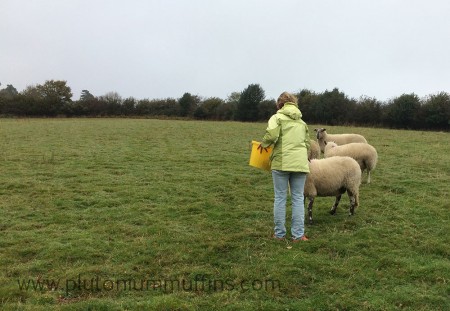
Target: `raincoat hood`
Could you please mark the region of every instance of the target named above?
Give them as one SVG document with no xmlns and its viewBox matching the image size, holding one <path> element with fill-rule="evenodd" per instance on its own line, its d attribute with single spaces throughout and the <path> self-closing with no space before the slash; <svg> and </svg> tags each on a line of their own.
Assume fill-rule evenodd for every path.
<svg viewBox="0 0 450 311">
<path fill-rule="evenodd" d="M 296 104 L 291 102 L 286 102 L 283 107 L 276 112 L 287 116 L 291 119 L 293 120 L 297 120 L 301 119 L 302 115 L 301 111 L 299 109 Z"/>
</svg>

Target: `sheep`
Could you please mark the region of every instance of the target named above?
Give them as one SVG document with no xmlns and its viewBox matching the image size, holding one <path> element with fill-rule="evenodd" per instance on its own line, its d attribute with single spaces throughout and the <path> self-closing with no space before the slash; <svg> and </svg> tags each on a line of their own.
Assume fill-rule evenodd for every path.
<svg viewBox="0 0 450 311">
<path fill-rule="evenodd" d="M 316 141 L 312 140 L 310 140 L 310 148 L 308 151 L 308 159 L 316 159 L 320 158 L 320 149 L 319 145 Z"/>
<path fill-rule="evenodd" d="M 332 196 L 336 197 L 335 202 L 330 211 L 331 214 L 334 215 L 340 200 L 343 193 L 347 192 L 350 200 L 350 206 L 349 215 L 353 215 L 356 207 L 359 207 L 359 187 L 361 183 L 361 171 L 357 162 L 350 157 L 345 157 L 337 156 L 329 158 L 311 160 L 309 164 L 310 173 L 307 175 L 304 190 L 304 196 L 309 199 L 308 212 L 309 223 L 313 224 L 312 213 L 312 209 L 315 197 Z"/>
<path fill-rule="evenodd" d="M 361 172 L 367 171 L 367 183 L 370 184 L 370 174 L 372 170 L 376 167 L 378 157 L 377 152 L 375 148 L 369 144 L 363 143 L 352 143 L 339 146 L 334 142 L 326 142 L 324 157 L 327 158 L 335 156 L 348 156 L 356 160 L 361 168 Z"/>
<path fill-rule="evenodd" d="M 362 135 L 356 134 L 329 134 L 327 133 L 325 128 L 321 128 L 317 129 L 317 128 L 313 130 L 317 132 L 316 136 L 322 153 L 324 153 L 325 147 L 325 141 L 333 141 L 338 145 L 342 145 L 350 143 L 367 143 L 367 141 Z"/>
</svg>

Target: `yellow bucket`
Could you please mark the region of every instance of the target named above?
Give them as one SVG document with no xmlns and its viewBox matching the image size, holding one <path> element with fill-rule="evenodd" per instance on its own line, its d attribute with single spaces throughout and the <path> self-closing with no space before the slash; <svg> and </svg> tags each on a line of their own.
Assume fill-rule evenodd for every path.
<svg viewBox="0 0 450 311">
<path fill-rule="evenodd" d="M 250 157 L 249 165 L 257 168 L 262 169 L 269 171 L 270 171 L 270 161 L 269 157 L 270 157 L 272 151 L 272 147 L 270 146 L 266 148 L 263 148 L 262 151 L 257 149 L 260 144 L 260 142 L 254 141 L 252 141 L 252 149 Z"/>
</svg>

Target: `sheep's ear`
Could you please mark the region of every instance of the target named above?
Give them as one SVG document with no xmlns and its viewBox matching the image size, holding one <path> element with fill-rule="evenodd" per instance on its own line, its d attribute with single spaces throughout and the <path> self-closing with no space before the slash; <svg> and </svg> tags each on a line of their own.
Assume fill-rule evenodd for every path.
<svg viewBox="0 0 450 311">
<path fill-rule="evenodd" d="M 319 130 L 316 128 L 313 130 L 316 132 Z"/>
<path fill-rule="evenodd" d="M 326 129 L 324 128 L 322 128 L 322 131 L 326 131 Z"/>
<path fill-rule="evenodd" d="M 327 141 L 324 141 L 324 144 L 327 145 Z"/>
</svg>

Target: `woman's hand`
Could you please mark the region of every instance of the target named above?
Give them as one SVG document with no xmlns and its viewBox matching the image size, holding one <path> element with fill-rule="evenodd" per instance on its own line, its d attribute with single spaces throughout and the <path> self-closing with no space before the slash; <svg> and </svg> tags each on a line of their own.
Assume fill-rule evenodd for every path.
<svg viewBox="0 0 450 311">
<path fill-rule="evenodd" d="M 263 147 L 262 147 L 261 143 L 257 148 L 257 150 L 260 150 L 260 155 L 262 153 L 263 149 L 267 152 L 268 152 L 268 149 Z"/>
</svg>

